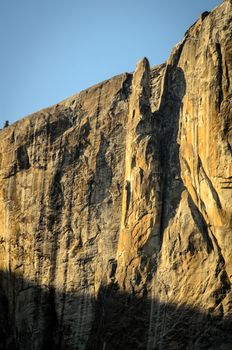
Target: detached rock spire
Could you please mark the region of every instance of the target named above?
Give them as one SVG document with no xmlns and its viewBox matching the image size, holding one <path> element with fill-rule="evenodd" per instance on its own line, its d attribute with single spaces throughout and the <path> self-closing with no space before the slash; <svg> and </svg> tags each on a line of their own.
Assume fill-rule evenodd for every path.
<svg viewBox="0 0 232 350">
<path fill-rule="evenodd" d="M 122 199 L 122 217 L 118 248 L 118 261 L 117 280 L 123 280 L 123 284 L 130 288 L 133 280 L 136 280 L 136 273 L 141 277 L 142 272 L 139 268 L 141 256 L 150 257 L 158 251 L 160 247 L 160 219 L 161 209 L 160 186 L 160 158 L 157 134 L 157 128 L 151 111 L 150 102 L 150 68 L 148 59 L 144 58 L 138 62 L 132 81 L 132 88 L 129 100 L 129 105 L 128 118 L 126 126 L 125 155 L 125 168 L 124 187 Z M 128 270 L 132 271 L 128 274 Z M 128 278 L 127 282 L 124 280 Z"/>
</svg>

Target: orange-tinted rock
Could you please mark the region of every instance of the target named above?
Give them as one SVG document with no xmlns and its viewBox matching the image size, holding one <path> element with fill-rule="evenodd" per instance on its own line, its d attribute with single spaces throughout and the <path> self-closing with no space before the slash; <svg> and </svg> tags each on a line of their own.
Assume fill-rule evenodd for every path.
<svg viewBox="0 0 232 350">
<path fill-rule="evenodd" d="M 232 92 L 232 1 L 225 1 L 211 13 L 203 13 L 199 19 L 187 32 L 183 41 L 175 47 L 167 63 L 150 69 L 147 59 L 141 59 L 133 74 L 123 74 L 88 89 L 52 107 L 34 114 L 2 130 L 0 134 L 0 319 L 0 343 L 2 349 L 148 349 L 232 349 L 232 295 L 231 291 L 232 269 L 232 187 L 231 144 Z"/>
</svg>

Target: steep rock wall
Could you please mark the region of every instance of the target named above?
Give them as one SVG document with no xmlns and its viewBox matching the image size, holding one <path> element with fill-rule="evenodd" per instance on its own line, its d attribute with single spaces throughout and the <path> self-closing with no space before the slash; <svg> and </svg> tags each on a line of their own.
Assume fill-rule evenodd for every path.
<svg viewBox="0 0 232 350">
<path fill-rule="evenodd" d="M 0 257 L 1 282 L 0 302 L 1 348 L 6 349 L 222 349 L 232 349 L 232 304 L 231 281 L 232 277 L 231 168 L 231 150 L 232 8 L 231 1 L 225 1 L 211 13 L 204 13 L 187 32 L 182 43 L 175 47 L 167 63 L 150 69 L 147 59 L 140 60 L 133 74 L 123 74 L 88 89 L 54 106 L 24 119 L 0 131 Z"/>
</svg>

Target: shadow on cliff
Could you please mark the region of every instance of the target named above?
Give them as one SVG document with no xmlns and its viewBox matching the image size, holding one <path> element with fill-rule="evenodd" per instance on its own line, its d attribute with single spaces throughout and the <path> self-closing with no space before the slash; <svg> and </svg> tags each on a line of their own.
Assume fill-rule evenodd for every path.
<svg viewBox="0 0 232 350">
<path fill-rule="evenodd" d="M 165 229 L 170 225 L 170 221 L 175 215 L 181 200 L 182 192 L 186 189 L 181 177 L 180 152 L 180 146 L 179 141 L 181 137 L 181 124 L 183 99 L 186 93 L 186 80 L 183 70 L 179 67 L 177 67 L 182 48 L 181 46 L 174 55 L 172 65 L 167 64 L 163 85 L 163 91 L 159 109 L 154 113 L 154 117 L 159 126 L 160 136 L 160 154 L 162 193 L 161 201 L 162 205 L 161 212 L 161 222 L 160 227 L 161 247 Z M 202 215 L 194 203 L 189 193 L 189 204 L 193 219 L 203 237 L 207 239 L 209 250 L 212 250 L 212 244 L 209 240 L 207 232 L 207 226 Z"/>
<path fill-rule="evenodd" d="M 161 172 L 162 192 L 162 196 L 161 200 L 162 204 L 161 215 L 161 243 L 164 231 L 168 227 L 170 219 L 174 217 L 181 198 L 181 195 L 184 189 L 184 185 L 181 176 L 180 160 L 178 139 L 182 107 L 182 101 L 186 92 L 186 82 L 183 70 L 177 66 L 178 60 L 178 56 L 176 62 L 172 65 L 167 65 L 163 85 L 163 90 L 159 110 L 154 113 L 154 116 L 158 123 L 160 132 L 160 156 Z"/>
<path fill-rule="evenodd" d="M 211 311 L 204 312 L 185 305 L 177 305 L 170 303 L 162 303 L 157 300 L 152 300 L 145 295 L 140 297 L 120 292 L 116 284 L 101 287 L 96 298 L 83 294 L 72 292 L 63 292 L 46 287 L 42 288 L 33 283 L 13 274 L 1 272 L 0 277 L 1 284 L 0 295 L 0 350 L 7 350 L 60 350 L 83 349 L 88 350 L 135 349 L 182 350 L 189 349 L 219 349 L 228 350 L 232 348 L 232 318 L 225 319 L 220 315 L 213 315 Z"/>
</svg>

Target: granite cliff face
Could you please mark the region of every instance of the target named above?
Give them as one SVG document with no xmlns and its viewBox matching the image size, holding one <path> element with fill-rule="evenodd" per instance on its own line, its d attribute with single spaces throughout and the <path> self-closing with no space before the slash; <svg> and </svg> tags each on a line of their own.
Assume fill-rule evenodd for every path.
<svg viewBox="0 0 232 350">
<path fill-rule="evenodd" d="M 232 114 L 232 1 L 225 1 L 210 13 L 203 13 L 196 23 L 188 30 L 182 42 L 176 46 L 166 64 L 150 68 L 147 59 L 141 59 L 133 74 L 123 74 L 88 89 L 50 108 L 43 110 L 4 129 L 0 133 L 0 348 L 24 350 L 55 349 L 79 350 L 83 349 L 218 349 L 232 349 L 232 210 L 231 206 L 232 192 L 231 134 Z"/>
</svg>

